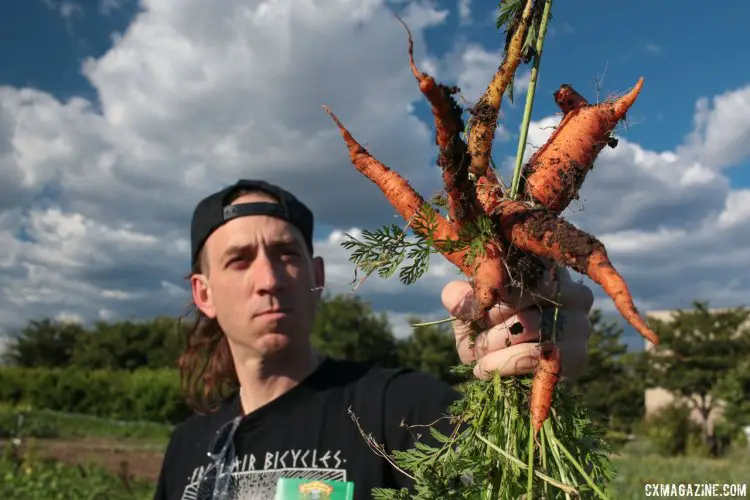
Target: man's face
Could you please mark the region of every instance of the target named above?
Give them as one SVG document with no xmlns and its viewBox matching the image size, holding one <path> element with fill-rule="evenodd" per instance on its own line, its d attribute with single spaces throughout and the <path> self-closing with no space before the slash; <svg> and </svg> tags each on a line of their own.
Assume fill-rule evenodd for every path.
<svg viewBox="0 0 750 500">
<path fill-rule="evenodd" d="M 252 356 L 267 357 L 293 346 L 307 342 L 313 324 L 316 306 L 321 292 L 317 289 L 324 285 L 323 261 L 318 257 L 312 259 L 308 253 L 301 235 L 293 225 L 276 217 L 258 215 L 236 218 L 223 225 L 210 236 L 204 246 L 204 274 L 195 276 L 191 280 L 195 303 L 208 318 L 216 318 L 233 348 L 240 347 Z M 276 202 L 273 198 L 263 194 L 248 194 L 238 198 L 233 204 L 263 201 Z"/>
</svg>

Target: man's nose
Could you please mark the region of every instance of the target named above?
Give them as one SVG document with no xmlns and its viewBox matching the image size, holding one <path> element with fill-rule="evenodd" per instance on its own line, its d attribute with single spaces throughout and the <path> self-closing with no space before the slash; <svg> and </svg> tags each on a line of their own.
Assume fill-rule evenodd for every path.
<svg viewBox="0 0 750 500">
<path fill-rule="evenodd" d="M 258 290 L 268 292 L 278 290 L 284 286 L 283 270 L 281 264 L 274 261 L 263 253 L 258 255 L 254 263 L 256 268 L 254 272 Z"/>
</svg>

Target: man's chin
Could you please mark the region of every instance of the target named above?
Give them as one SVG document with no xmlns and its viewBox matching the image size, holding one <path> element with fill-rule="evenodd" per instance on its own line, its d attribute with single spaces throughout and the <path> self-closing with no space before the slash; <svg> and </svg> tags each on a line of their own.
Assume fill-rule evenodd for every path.
<svg viewBox="0 0 750 500">
<path fill-rule="evenodd" d="M 292 346 L 292 337 L 289 333 L 283 332 L 267 332 L 262 334 L 257 340 L 256 344 L 259 351 L 266 354 L 271 354 L 286 351 Z"/>
<path fill-rule="evenodd" d="M 252 357 L 260 356 L 263 357 L 275 357 L 291 351 L 296 343 L 294 335 L 289 331 L 281 330 L 269 330 L 261 332 L 254 332 L 251 337 L 240 338 L 234 340 L 235 347 L 240 349 L 240 352 L 243 352 Z"/>
</svg>

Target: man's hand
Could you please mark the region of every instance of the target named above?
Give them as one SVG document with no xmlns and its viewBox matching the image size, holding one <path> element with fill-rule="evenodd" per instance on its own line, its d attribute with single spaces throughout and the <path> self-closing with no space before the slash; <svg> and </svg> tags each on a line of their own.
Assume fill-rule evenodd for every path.
<svg viewBox="0 0 750 500">
<path fill-rule="evenodd" d="M 482 331 L 477 335 L 474 346 L 470 346 L 471 324 L 457 320 L 453 321 L 457 349 L 461 361 L 465 363 L 477 362 L 474 371 L 475 376 L 482 379 L 489 378 L 488 371 L 499 371 L 502 376 L 532 373 L 539 360 L 538 342 L 541 338 L 542 322 L 544 316 L 546 335 L 554 320 L 555 298 L 560 304 L 555 329 L 556 344 L 561 352 L 562 376 L 575 377 L 582 372 L 587 355 L 587 345 L 591 327 L 588 314 L 593 304 L 593 294 L 589 288 L 572 280 L 566 269 L 555 272 L 547 272 L 535 290 L 526 291 L 510 304 L 500 304 L 485 314 Z M 442 293 L 442 301 L 445 308 L 453 315 L 459 310 L 465 297 L 473 293 L 470 283 L 464 281 L 453 281 L 446 285 Z"/>
</svg>

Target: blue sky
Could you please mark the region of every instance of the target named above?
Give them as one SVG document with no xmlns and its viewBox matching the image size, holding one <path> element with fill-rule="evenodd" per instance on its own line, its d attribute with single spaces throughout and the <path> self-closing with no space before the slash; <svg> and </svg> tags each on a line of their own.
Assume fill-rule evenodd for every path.
<svg viewBox="0 0 750 500">
<path fill-rule="evenodd" d="M 630 120 L 635 122 L 627 131 L 628 138 L 656 151 L 674 147 L 691 131 L 695 100 L 746 85 L 750 73 L 737 55 L 750 44 L 750 30 L 743 29 L 744 20 L 750 18 L 750 1 L 722 2 L 722 9 L 709 9 L 705 1 L 683 0 L 677 13 L 675 3 L 634 0 L 605 13 L 603 8 L 591 9 L 589 0 L 571 0 L 553 4 L 552 33 L 545 48 L 533 117 L 545 116 L 557 111 L 549 97 L 560 83 L 570 83 L 593 99 L 593 80 L 604 73 L 603 93 L 620 92 L 630 87 L 640 75 L 645 76 L 645 87 Z M 102 10 L 102 0 L 81 0 L 74 3 L 80 7 L 63 16 L 65 2 L 57 0 L 27 0 L 7 4 L 0 19 L 0 29 L 5 35 L 5 43 L 0 45 L 0 85 L 29 86 L 43 90 L 63 100 L 75 95 L 82 96 L 96 102 L 96 94 L 81 72 L 82 62 L 89 57 L 99 57 L 111 47 L 114 34 L 124 32 L 138 11 L 137 0 L 119 0 L 114 9 Z M 450 16 L 445 24 L 426 31 L 426 40 L 430 53 L 440 57 L 450 50 L 457 38 L 467 36 L 491 50 L 497 47 L 501 36 L 485 9 L 485 19 L 474 19 L 471 28 L 460 28 L 457 16 Z M 750 186 L 750 161 L 740 167 L 727 172 L 736 188 Z M 516 109 L 506 110 L 509 124 L 515 132 L 522 107 L 520 103 Z M 452 8 L 455 2 L 439 1 L 441 7 Z M 507 154 L 515 154 L 515 143 L 509 143 Z M 422 117 L 429 118 L 422 107 Z M 524 95 L 517 97 L 522 104 Z"/>
<path fill-rule="evenodd" d="M 0 225 L 0 243 L 9 241 L 13 249 L 14 267 L 0 261 L 0 330 L 28 316 L 50 313 L 86 318 L 173 312 L 177 300 L 165 295 L 160 282 L 176 282 L 184 275 L 185 254 L 166 251 L 174 234 L 185 237 L 189 203 L 218 177 L 233 176 L 236 172 L 268 172 L 267 166 L 255 157 L 270 158 L 302 179 L 295 186 L 313 199 L 320 214 L 318 231 L 379 226 L 389 214 L 381 195 L 352 172 L 339 137 L 326 137 L 324 146 L 310 147 L 314 167 L 294 165 L 296 144 L 285 144 L 261 133 L 243 134 L 241 126 L 255 118 L 304 136 L 331 129 L 318 104 L 329 103 L 355 134 L 425 184 L 424 159 L 435 149 L 403 111 L 417 92 L 413 79 L 392 77 L 406 67 L 406 36 L 394 19 L 370 12 L 367 30 L 355 26 L 342 2 L 317 2 L 316 7 L 300 15 L 285 8 L 281 0 L 268 35 L 233 26 L 234 31 L 223 28 L 232 23 L 226 11 L 205 7 L 211 4 L 190 0 L 179 11 L 163 8 L 149 17 L 163 37 L 154 41 L 152 31 L 142 30 L 123 42 L 128 54 L 110 54 L 109 64 L 96 67 L 111 108 L 126 120 L 116 125 L 86 111 L 77 113 L 37 95 L 19 108 L 13 89 L 32 87 L 65 103 L 71 97 L 83 97 L 98 105 L 99 96 L 82 74 L 82 62 L 104 56 L 142 8 L 136 0 L 25 0 L 6 3 L 0 17 L 0 160 L 11 165 L 10 175 L 0 171 L 0 203 L 10 191 L 12 209 L 18 208 L 38 218 L 24 221 L 5 216 L 9 204 L 0 205 L 0 224 L 7 219 L 15 225 L 6 230 Z M 709 10 L 705 1 L 619 3 L 572 0 L 554 3 L 534 109 L 534 120 L 555 115 L 552 93 L 562 82 L 575 85 L 590 101 L 595 99 L 593 79 L 603 76 L 602 96 L 627 91 L 643 75 L 646 85 L 629 115 L 629 127 L 619 132 L 631 145 L 602 161 L 586 197 L 595 205 L 582 222 L 597 235 L 608 233 L 613 255 L 637 295 L 652 308 L 686 307 L 694 296 L 711 299 L 716 306 L 734 304 L 750 295 L 750 281 L 740 278 L 750 256 L 750 232 L 729 219 L 742 218 L 750 196 L 750 154 L 738 141 L 721 141 L 727 130 L 750 130 L 745 111 L 714 110 L 713 134 L 703 148 L 717 155 L 728 143 L 741 164 L 707 173 L 691 169 L 691 160 L 680 157 L 676 165 L 632 153 L 674 151 L 693 130 L 696 100 L 724 95 L 724 103 L 750 102 L 750 73 L 735 54 L 750 46 L 750 2 L 722 2 L 722 9 Z M 472 24 L 461 25 L 457 13 L 458 2 L 440 1 L 434 4 L 451 12 L 444 23 L 427 29 L 416 51 L 443 61 L 449 53 L 464 53 L 463 41 L 493 52 L 504 43 L 494 23 L 494 2 L 470 1 Z M 402 298 L 386 285 L 372 284 L 374 306 L 398 314 L 436 312 L 434 294 L 443 276 Z M 184 161 L 224 165 L 163 200 L 138 190 L 184 174 Z M 172 81 L 209 67 L 216 71 L 214 86 L 193 99 Z M 4 298 L 2 290 L 34 289 L 39 278 L 22 270 L 38 266 L 52 296 L 41 299 L 31 292 L 27 301 L 3 308 L 17 297 Z M 206 133 L 237 140 L 239 160 L 217 158 L 211 150 L 217 138 L 203 140 Z M 525 94 L 518 93 L 514 107 L 504 101 L 504 126 L 517 135 Z M 113 242 L 121 224 L 159 240 L 141 247 L 130 247 L 137 238 Z M 346 190 L 319 194 L 333 185 L 348 183 L 357 192 L 356 210 L 339 211 Z M 327 249 L 342 281 L 350 279 L 344 256 L 334 242 Z M 289 92 L 297 93 L 287 82 L 316 82 L 319 86 L 292 104 L 285 100 Z M 276 61 L 293 58 L 292 48 L 309 50 L 313 60 L 296 62 L 300 67 L 277 69 Z M 169 36 L 182 37 L 194 52 L 173 57 Z M 62 198 L 62 214 L 46 214 L 39 197 Z M 495 158 L 515 155 L 517 137 L 495 146 Z M 233 62 L 224 47 L 244 47 L 255 58 Z M 723 238 L 720 245 L 735 254 L 711 256 L 711 237 Z M 371 103 L 389 110 L 376 123 L 368 119 Z M 417 102 L 417 115 L 431 128 L 432 120 L 423 100 Z M 160 272 L 138 277 L 139 262 L 150 261 Z M 234 103 L 249 100 L 255 103 L 252 115 Z M 144 174 L 143 162 L 155 162 L 159 173 Z M 132 151 L 133 137 L 154 149 Z M 96 162 L 113 157 L 117 163 L 109 171 Z M 720 215 L 726 205 L 741 207 L 722 219 Z M 69 245 L 59 235 L 73 235 L 81 240 Z M 332 63 L 328 55 L 333 48 L 343 60 Z M 706 219 L 725 225 L 713 233 Z M 635 182 L 612 170 L 632 171 Z M 55 146 L 70 147 L 70 154 L 60 156 Z M 12 208 L 14 189 L 24 201 Z M 163 148 L 165 161 L 148 155 Z M 310 170 L 324 180 L 311 185 Z M 258 2 L 226 0 L 226 6 Z M 249 76 L 247 85 L 234 85 L 236 79 Z M 116 289 L 111 297 L 102 297 L 102 289 Z M 338 64 L 351 79 L 339 79 Z M 80 271 L 93 266 L 92 277 Z M 389 0 L 402 6 L 410 0 Z"/>
</svg>

